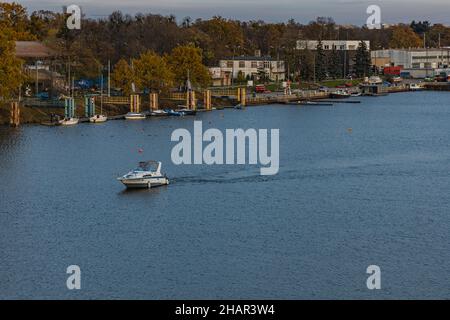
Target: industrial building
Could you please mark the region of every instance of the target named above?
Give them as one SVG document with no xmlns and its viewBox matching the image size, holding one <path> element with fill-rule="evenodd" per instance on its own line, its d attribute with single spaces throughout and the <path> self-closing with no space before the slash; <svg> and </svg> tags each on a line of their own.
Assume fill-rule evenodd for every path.
<svg viewBox="0 0 450 320">
<path fill-rule="evenodd" d="M 361 43 L 361 40 L 322 40 L 323 50 L 333 50 L 333 48 L 339 51 L 356 51 Z M 307 49 L 312 50 L 316 50 L 319 42 L 318 40 L 297 40 L 297 50 L 305 50 Z M 366 40 L 362 40 L 366 45 L 368 50 L 370 50 L 370 41 Z"/>
<path fill-rule="evenodd" d="M 450 49 L 444 48 L 427 49 L 423 48 L 419 48 L 417 49 L 399 49 L 377 50 L 371 52 L 372 64 L 380 68 L 391 66 L 400 66 L 405 69 L 425 69 L 429 68 L 433 69 L 440 68 L 447 68 L 450 63 Z"/>
</svg>

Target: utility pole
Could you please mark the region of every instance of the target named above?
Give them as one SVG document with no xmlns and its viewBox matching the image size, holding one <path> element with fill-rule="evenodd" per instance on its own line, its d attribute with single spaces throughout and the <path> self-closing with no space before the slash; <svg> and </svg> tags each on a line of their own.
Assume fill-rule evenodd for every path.
<svg viewBox="0 0 450 320">
<path fill-rule="evenodd" d="M 108 60 L 108 97 L 112 96 L 111 95 L 111 75 L 110 77 L 111 71 L 111 62 L 112 61 Z"/>
<path fill-rule="evenodd" d="M 71 82 L 71 60 L 69 55 L 68 75 L 68 80 L 69 92 L 69 96 L 72 96 L 71 91 L 72 91 Z"/>
<path fill-rule="evenodd" d="M 231 86 L 233 86 L 234 82 L 234 72 L 235 56 L 235 47 L 233 47 L 233 51 L 232 64 L 231 82 Z"/>
<path fill-rule="evenodd" d="M 35 85 L 36 95 L 37 97 L 39 93 L 39 81 L 38 66 L 38 62 L 37 59 L 35 63 L 36 75 L 36 81 Z"/>
</svg>

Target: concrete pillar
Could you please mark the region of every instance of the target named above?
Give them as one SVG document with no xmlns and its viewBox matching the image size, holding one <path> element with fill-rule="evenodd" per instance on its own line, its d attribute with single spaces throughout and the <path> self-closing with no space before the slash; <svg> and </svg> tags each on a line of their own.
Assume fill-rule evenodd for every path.
<svg viewBox="0 0 450 320">
<path fill-rule="evenodd" d="M 139 113 L 140 111 L 140 96 L 138 95 L 131 95 L 130 98 L 130 111 L 135 113 Z"/>
<path fill-rule="evenodd" d="M 96 111 L 95 108 L 95 101 L 94 97 L 87 97 L 86 95 L 85 100 L 85 115 L 86 117 L 90 117 L 94 116 Z"/>
<path fill-rule="evenodd" d="M 13 102 L 11 103 L 10 118 L 10 125 L 14 127 L 18 127 L 20 124 L 20 110 L 19 103 L 17 102 Z"/>
<path fill-rule="evenodd" d="M 211 95 L 211 91 L 209 90 L 205 90 L 204 93 L 204 106 L 207 111 L 208 111 L 212 110 Z"/>
<path fill-rule="evenodd" d="M 246 106 L 246 89 L 244 88 L 243 87 L 240 91 L 240 100 L 239 100 L 241 105 L 244 106 Z"/>
<path fill-rule="evenodd" d="M 151 93 L 150 96 L 150 110 L 152 111 L 157 110 L 159 109 L 158 94 L 156 93 Z"/>
<path fill-rule="evenodd" d="M 195 91 L 188 91 L 187 94 L 187 108 L 192 110 L 196 110 L 196 104 Z"/>
<path fill-rule="evenodd" d="M 65 99 L 65 118 L 73 118 L 75 115 L 75 99 L 71 97 Z"/>
</svg>

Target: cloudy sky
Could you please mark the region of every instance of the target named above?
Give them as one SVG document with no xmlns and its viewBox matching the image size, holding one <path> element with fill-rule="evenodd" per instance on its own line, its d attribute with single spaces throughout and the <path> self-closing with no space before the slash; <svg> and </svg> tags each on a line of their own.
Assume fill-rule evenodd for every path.
<svg viewBox="0 0 450 320">
<path fill-rule="evenodd" d="M 306 23 L 318 16 L 333 16 L 337 22 L 344 24 L 354 24 L 361 25 L 365 23 L 367 18 L 366 9 L 370 4 L 377 4 L 382 8 L 382 23 L 407 22 L 414 20 L 429 20 L 435 23 L 444 23 L 450 25 L 450 0 L 89 0 L 15 0 L 27 7 L 30 12 L 35 10 L 44 9 L 61 10 L 63 5 L 77 4 L 82 6 L 84 13 L 90 17 L 100 17 L 105 16 L 115 10 L 120 10 L 124 12 L 133 14 L 137 12 L 168 14 L 174 14 L 180 20 L 188 15 L 192 18 L 206 18 L 216 15 L 243 20 L 262 19 L 268 21 L 286 21 L 292 17 L 301 23 Z"/>
</svg>

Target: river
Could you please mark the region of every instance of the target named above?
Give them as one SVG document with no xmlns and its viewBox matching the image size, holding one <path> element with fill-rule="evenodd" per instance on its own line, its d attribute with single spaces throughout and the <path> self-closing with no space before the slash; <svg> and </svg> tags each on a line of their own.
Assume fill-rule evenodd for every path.
<svg viewBox="0 0 450 320">
<path fill-rule="evenodd" d="M 15 129 L 0 126 L 0 299 L 19 298 L 30 299 L 381 299 L 450 298 L 450 92 L 415 92 L 394 94 L 380 98 L 360 97 L 362 104 L 341 104 L 303 107 L 274 105 L 200 113 L 195 119 L 202 121 L 205 128 L 233 128 L 280 129 L 280 170 L 276 176 L 261 176 L 257 165 L 174 165 L 171 160 L 171 133 L 178 128 L 193 129 L 193 117 L 150 119 L 143 121 L 112 121 L 100 125 L 82 124 L 69 128 L 28 125 Z M 163 161 L 163 171 L 171 178 L 171 185 L 152 190 L 126 191 L 116 178 L 136 166 L 137 162 L 148 158 Z M 81 290 L 68 290 L 66 268 L 77 264 L 81 269 Z M 381 267 L 382 290 L 367 290 L 368 265 Z"/>
</svg>

